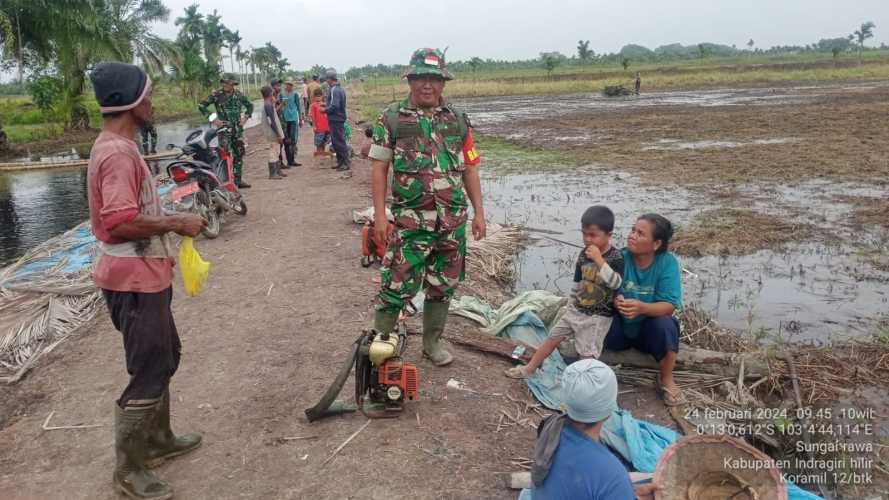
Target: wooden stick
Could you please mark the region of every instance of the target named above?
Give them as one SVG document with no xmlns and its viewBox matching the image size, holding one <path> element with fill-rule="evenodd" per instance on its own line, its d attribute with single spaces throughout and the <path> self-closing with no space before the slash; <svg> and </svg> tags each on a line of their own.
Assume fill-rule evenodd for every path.
<svg viewBox="0 0 889 500">
<path fill-rule="evenodd" d="M 321 465 L 325 465 L 329 462 L 347 445 L 370 424 L 372 420 L 368 419 L 364 425 L 355 432 L 347 439 L 333 451 L 333 452 Z"/>
<path fill-rule="evenodd" d="M 101 427 L 105 424 L 76 425 L 66 426 L 48 426 L 49 422 L 53 415 L 54 415 L 55 411 L 51 411 L 42 425 L 42 429 L 46 431 L 53 430 L 85 429 Z"/>
<path fill-rule="evenodd" d="M 286 441 L 295 440 L 297 440 L 317 439 L 320 436 L 314 435 L 310 435 L 312 436 L 305 436 L 283 437 L 279 439 Z"/>
<path fill-rule="evenodd" d="M 790 377 L 798 410 L 803 410 L 803 405 L 797 372 L 792 356 L 789 352 L 785 352 L 783 356 L 788 366 Z M 808 430 L 808 419 L 802 411 L 801 424 L 802 435 L 804 442 L 807 446 L 807 450 L 811 450 L 811 439 Z M 823 486 L 819 482 L 818 487 L 822 497 L 828 498 Z M 812 451 L 808 451 L 807 456 L 810 460 L 814 460 L 814 455 Z"/>
</svg>

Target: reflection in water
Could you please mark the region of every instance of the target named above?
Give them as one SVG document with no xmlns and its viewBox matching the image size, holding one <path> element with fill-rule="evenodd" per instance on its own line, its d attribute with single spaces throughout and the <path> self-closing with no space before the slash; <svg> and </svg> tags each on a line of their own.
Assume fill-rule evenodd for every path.
<svg viewBox="0 0 889 500">
<path fill-rule="evenodd" d="M 88 218 L 88 206 L 85 186 L 86 168 L 60 170 L 44 170 L 21 172 L 13 172 L 0 174 L 0 234 L 0 264 L 13 260 L 29 249 L 73 227 Z"/>
<path fill-rule="evenodd" d="M 0 267 L 18 258 L 29 249 L 77 225 L 89 217 L 86 184 L 86 167 L 57 170 L 31 170 L 0 173 Z M 191 119 L 157 125 L 159 151 L 165 148 L 167 144 L 182 145 L 188 133 L 207 122 L 200 119 Z M 254 105 L 254 113 L 246 128 L 254 127 L 259 121 L 259 100 Z M 165 168 L 167 162 L 149 162 L 149 166 L 156 175 Z M 78 159 L 67 152 L 52 156 L 56 159 Z"/>
<path fill-rule="evenodd" d="M 884 281 L 888 276 L 862 261 L 854 240 L 849 238 L 829 245 L 818 242 L 800 242 L 782 250 L 764 250 L 748 256 L 724 257 L 682 258 L 684 303 L 693 303 L 710 313 L 724 326 L 768 337 L 826 340 L 831 337 L 853 336 L 867 333 L 873 319 L 888 308 Z M 542 288 L 567 295 L 573 285 L 573 268 L 579 249 L 547 239 L 551 237 L 577 244 L 581 243 L 579 217 L 589 205 L 605 204 L 615 212 L 616 222 L 612 244 L 623 248 L 629 230 L 636 218 L 644 212 L 657 211 L 677 225 L 687 223 L 695 214 L 713 206 L 706 200 L 679 187 L 662 188 L 642 186 L 631 175 L 582 167 L 568 173 L 499 175 L 490 168 L 483 173 L 483 189 L 487 214 L 492 221 L 519 224 L 546 231 L 529 235 L 539 239 L 521 252 L 517 262 L 518 280 L 516 286 L 519 291 Z M 488 158 L 488 167 L 496 166 L 497 159 Z"/>
</svg>

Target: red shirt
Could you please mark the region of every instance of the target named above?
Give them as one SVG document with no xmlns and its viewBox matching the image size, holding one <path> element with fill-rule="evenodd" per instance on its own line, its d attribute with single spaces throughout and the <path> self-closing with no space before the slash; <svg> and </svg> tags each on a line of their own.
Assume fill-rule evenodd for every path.
<svg viewBox="0 0 889 500">
<path fill-rule="evenodd" d="M 149 182 L 152 189 L 156 189 L 153 178 L 134 141 L 110 132 L 102 131 L 92 148 L 88 167 L 87 184 L 92 231 L 99 241 L 112 244 L 125 242 L 112 236 L 111 231 L 120 224 L 131 221 L 140 214 L 140 191 L 144 183 Z M 171 286 L 173 259 L 150 257 L 119 257 L 101 254 L 93 267 L 93 278 L 97 286 L 106 290 L 152 293 L 162 291 Z"/>
<path fill-rule="evenodd" d="M 316 133 L 328 132 L 330 131 L 327 114 L 320 111 L 320 102 L 314 102 L 310 105 L 309 112 L 312 119 L 313 126 Z"/>
</svg>

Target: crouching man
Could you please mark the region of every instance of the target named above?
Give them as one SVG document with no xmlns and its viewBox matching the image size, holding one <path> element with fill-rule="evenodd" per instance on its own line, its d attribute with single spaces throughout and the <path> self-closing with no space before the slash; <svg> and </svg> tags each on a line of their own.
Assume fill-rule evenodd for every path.
<svg viewBox="0 0 889 500">
<path fill-rule="evenodd" d="M 90 76 L 104 121 L 102 130 L 91 150 L 87 180 L 91 227 L 102 249 L 93 270 L 94 282 L 102 290 L 114 327 L 122 333 L 129 382 L 115 405 L 115 438 L 116 464 L 113 475 L 114 488 L 133 499 L 166 499 L 173 495 L 172 487 L 147 469 L 167 459 L 190 451 L 202 444 L 200 434 L 177 436 L 171 431 L 169 383 L 179 364 L 181 346 L 171 311 L 173 252 L 169 232 L 195 237 L 207 223 L 202 217 L 191 214 L 164 215 L 154 180 L 133 139 L 139 128 L 152 120 L 151 79 L 137 66 L 114 62 L 97 64 Z"/>
<path fill-rule="evenodd" d="M 538 437 L 534 452 L 534 465 L 532 469 L 533 490 L 530 495 L 535 500 L 619 500 L 651 499 L 655 488 L 652 484 L 632 485 L 629 474 L 621 462 L 600 440 L 600 433 L 605 422 L 617 408 L 617 379 L 611 368 L 596 359 L 583 359 L 568 366 L 562 376 L 564 414 L 550 417 L 542 422 L 538 430 Z"/>
</svg>

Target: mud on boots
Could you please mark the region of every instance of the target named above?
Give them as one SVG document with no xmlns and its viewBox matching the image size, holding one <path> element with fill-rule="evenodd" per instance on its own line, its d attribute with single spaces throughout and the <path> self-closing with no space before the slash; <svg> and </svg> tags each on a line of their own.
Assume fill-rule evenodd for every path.
<svg viewBox="0 0 889 500">
<path fill-rule="evenodd" d="M 146 464 L 148 435 L 160 402 L 159 398 L 153 400 L 137 400 L 130 403 L 123 409 L 115 402 L 115 445 L 116 463 L 113 475 L 113 484 L 116 490 L 130 498 L 137 499 L 154 499 L 159 500 L 171 498 L 173 494 L 172 487 L 149 471 Z"/>
<path fill-rule="evenodd" d="M 192 451 L 199 447 L 202 443 L 202 435 L 198 433 L 190 433 L 177 436 L 172 432 L 170 420 L 170 393 L 168 387 L 162 396 L 148 433 L 146 457 L 146 467 L 151 468 L 159 466 L 165 461 Z"/>
<path fill-rule="evenodd" d="M 447 320 L 449 305 L 449 301 L 445 300 L 424 300 L 423 317 L 423 353 L 435 366 L 445 366 L 449 364 L 453 361 L 453 357 L 448 351 L 444 349 L 441 339 Z"/>
</svg>

